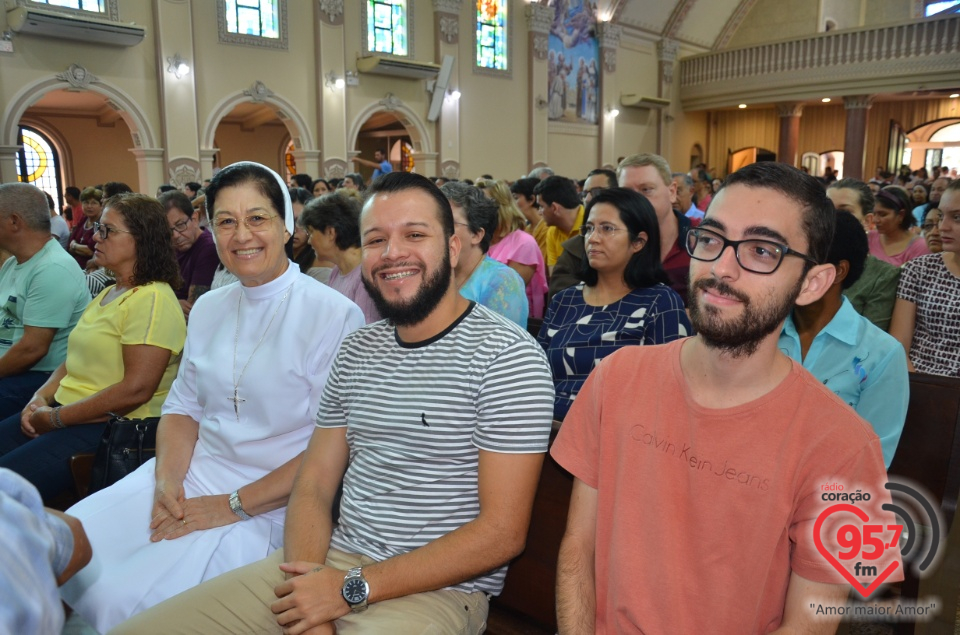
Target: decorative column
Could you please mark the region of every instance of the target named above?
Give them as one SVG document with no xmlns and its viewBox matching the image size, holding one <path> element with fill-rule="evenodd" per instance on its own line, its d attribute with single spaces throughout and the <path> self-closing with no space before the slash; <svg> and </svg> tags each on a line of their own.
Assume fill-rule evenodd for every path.
<svg viewBox="0 0 960 635">
<path fill-rule="evenodd" d="M 672 84 L 674 73 L 674 66 L 678 56 L 679 44 L 675 39 L 663 38 L 657 44 L 658 73 L 659 77 L 658 86 L 658 97 L 672 100 Z M 669 107 L 657 111 L 657 153 L 664 157 L 664 149 L 671 147 L 670 129 L 666 126 L 673 119 Z"/>
<path fill-rule="evenodd" d="M 872 95 L 857 95 L 843 98 L 846 111 L 846 123 L 844 149 L 844 166 L 842 176 L 863 179 L 864 159 L 864 153 L 866 137 L 868 111 L 872 105 Z"/>
<path fill-rule="evenodd" d="M 440 116 L 436 124 L 436 147 L 438 151 L 431 159 L 427 155 L 435 153 L 414 153 L 413 157 L 417 172 L 428 177 L 438 175 L 436 169 L 438 157 L 443 172 L 442 176 L 449 178 L 460 178 L 460 109 L 459 100 L 445 98 L 442 103 Z M 435 45 L 435 62 L 441 64 L 445 55 L 453 56 L 455 60 L 448 84 L 449 89 L 459 89 L 459 57 L 460 51 L 459 42 L 462 0 L 433 0 Z M 429 164 L 433 165 L 431 170 L 426 169 Z"/>
<path fill-rule="evenodd" d="M 317 67 L 321 71 L 317 81 L 317 124 L 320 152 L 314 159 L 318 165 L 317 172 L 326 178 L 342 178 L 345 173 L 354 171 L 354 165 L 348 163 L 348 149 L 346 111 L 346 86 L 336 89 L 334 78 L 345 79 L 346 66 L 343 0 L 322 0 L 318 7 L 319 20 L 316 24 L 315 47 L 318 56 Z M 322 170 L 319 165 L 322 157 Z"/>
<path fill-rule="evenodd" d="M 617 52 L 622 30 L 620 26 L 607 22 L 602 22 L 597 25 L 597 38 L 599 43 L 601 64 L 598 111 L 599 113 L 600 135 L 598 147 L 598 166 L 615 165 L 617 156 L 615 144 L 616 118 L 608 115 L 606 110 L 610 107 L 620 109 L 619 98 L 619 87 L 616 81 Z"/>
<path fill-rule="evenodd" d="M 132 148 L 128 150 L 134 155 L 138 164 L 139 182 L 134 191 L 146 193 L 155 192 L 159 186 L 165 182 L 165 175 L 164 148 Z"/>
<path fill-rule="evenodd" d="M 414 161 L 415 167 L 414 171 L 429 178 L 433 176 L 443 176 L 447 178 L 459 178 L 459 164 L 450 167 L 456 167 L 457 171 L 456 175 L 445 166 L 438 173 L 438 159 L 439 153 L 425 152 L 414 152 L 410 154 Z"/>
<path fill-rule="evenodd" d="M 780 120 L 778 155 L 778 161 L 796 167 L 798 163 L 798 146 L 800 119 L 804 104 L 791 103 L 776 104 Z"/>
<path fill-rule="evenodd" d="M 547 62 L 549 30 L 555 15 L 554 8 L 539 4 L 529 4 L 525 9 L 528 33 L 528 68 L 529 104 L 528 109 L 529 125 L 528 148 L 528 169 L 547 165 L 548 151 L 548 111 L 549 79 Z"/>
<path fill-rule="evenodd" d="M 295 149 L 292 153 L 299 173 L 305 173 L 310 175 L 315 179 L 321 172 L 320 160 L 321 152 L 317 150 L 309 150 Z"/>
<path fill-rule="evenodd" d="M 219 148 L 200 148 L 200 166 L 202 179 L 207 179 L 212 178 L 214 169 L 214 163 L 216 155 L 220 150 Z"/>
<path fill-rule="evenodd" d="M 17 155 L 20 150 L 21 146 L 17 145 L 0 145 L 0 183 L 13 183 L 18 181 L 18 173 L 16 169 L 16 165 Z"/>
<path fill-rule="evenodd" d="M 161 115 L 161 142 L 166 151 L 166 163 L 164 173 L 158 183 L 141 184 L 141 192 L 154 192 L 160 184 L 169 183 L 178 187 L 189 181 L 200 181 L 201 169 L 199 145 L 199 127 L 196 82 L 196 63 L 193 43 L 192 0 L 169 0 L 153 3 L 155 13 L 157 57 Z M 181 72 L 177 67 L 182 63 L 189 67 L 189 71 Z"/>
</svg>

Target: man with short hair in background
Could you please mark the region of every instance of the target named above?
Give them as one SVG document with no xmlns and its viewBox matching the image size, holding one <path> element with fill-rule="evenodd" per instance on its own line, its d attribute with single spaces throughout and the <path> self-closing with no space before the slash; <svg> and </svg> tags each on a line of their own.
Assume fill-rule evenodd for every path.
<svg viewBox="0 0 960 635">
<path fill-rule="evenodd" d="M 686 233 L 692 227 L 690 219 L 673 209 L 676 202 L 676 185 L 672 179 L 669 165 L 663 157 L 653 154 L 636 154 L 624 158 L 618 166 L 617 171 L 619 186 L 631 189 L 643 195 L 650 201 L 658 218 L 661 242 L 660 246 L 661 264 L 671 282 L 671 286 L 686 302 L 690 258 L 685 247 Z"/>
<path fill-rule="evenodd" d="M 171 232 L 173 245 L 184 284 L 175 292 L 187 319 L 194 303 L 201 295 L 210 290 L 214 274 L 220 262 L 212 234 L 206 229 L 200 226 L 199 217 L 191 202 L 184 193 L 177 191 L 164 192 L 158 199 L 164 207 Z"/>
<path fill-rule="evenodd" d="M 536 185 L 534 190 L 544 221 L 548 227 L 545 240 L 546 244 L 546 262 L 550 276 L 562 250 L 562 243 L 572 237 L 579 234 L 580 227 L 584 221 L 584 209 L 574 182 L 566 177 L 558 176 L 549 176 Z"/>
<path fill-rule="evenodd" d="M 693 226 L 697 226 L 704 216 L 704 212 L 698 208 L 694 201 L 694 192 L 695 184 L 693 179 L 689 174 L 676 172 L 672 174 L 672 180 L 676 187 L 677 207 L 676 209 L 690 219 Z"/>
<path fill-rule="evenodd" d="M 22 183 L 0 184 L 0 247 L 14 255 L 0 266 L 0 420 L 19 412 L 30 400 L 34 393 L 65 360 L 68 336 L 80 318 L 90 300 L 84 275 L 74 260 L 51 235 L 49 207 L 45 193 L 34 186 Z"/>
<path fill-rule="evenodd" d="M 365 160 L 359 157 L 354 157 L 352 162 L 374 168 L 371 180 L 393 171 L 393 167 L 386 154 L 383 150 L 377 149 L 374 153 L 374 161 Z"/>
</svg>

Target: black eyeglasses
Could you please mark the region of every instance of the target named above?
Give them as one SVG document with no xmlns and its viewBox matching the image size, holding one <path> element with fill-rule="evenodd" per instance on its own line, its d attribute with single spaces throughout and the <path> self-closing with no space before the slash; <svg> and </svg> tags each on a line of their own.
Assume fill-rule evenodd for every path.
<svg viewBox="0 0 960 635">
<path fill-rule="evenodd" d="M 777 270 L 786 255 L 792 255 L 801 258 L 814 265 L 819 264 L 805 254 L 793 250 L 783 244 L 767 240 L 752 239 L 736 241 L 730 240 L 720 234 L 704 228 L 692 228 L 687 232 L 686 245 L 688 254 L 694 259 L 707 262 L 717 261 L 728 246 L 733 247 L 738 264 L 746 271 L 759 274 L 772 274 Z"/>
<path fill-rule="evenodd" d="M 184 219 L 177 222 L 170 228 L 172 233 L 183 233 L 187 228 L 191 219 Z"/>
<path fill-rule="evenodd" d="M 107 240 L 111 232 L 126 233 L 130 234 L 131 232 L 126 230 L 122 230 L 102 224 L 98 222 L 94 222 L 93 227 L 94 231 L 99 234 L 100 238 L 103 240 Z"/>
</svg>

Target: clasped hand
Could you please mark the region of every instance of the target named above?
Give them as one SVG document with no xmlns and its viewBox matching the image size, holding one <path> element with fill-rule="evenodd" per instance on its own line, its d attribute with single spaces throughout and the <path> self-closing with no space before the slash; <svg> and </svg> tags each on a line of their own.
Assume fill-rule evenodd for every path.
<svg viewBox="0 0 960 635">
<path fill-rule="evenodd" d="M 150 539 L 154 542 L 166 539 L 172 540 L 196 531 L 227 525 L 240 520 L 229 507 L 229 494 L 204 496 L 187 499 L 184 494 L 182 483 L 173 487 L 162 481 L 157 483 L 150 527 L 153 532 Z"/>
<path fill-rule="evenodd" d="M 343 582 L 346 572 L 335 568 L 302 561 L 280 564 L 281 570 L 293 576 L 275 588 L 275 594 L 279 599 L 270 606 L 277 618 L 277 622 L 284 628 L 284 633 L 291 635 L 315 635 L 336 633 L 333 621 L 351 612 L 341 594 Z"/>
<path fill-rule="evenodd" d="M 21 415 L 21 432 L 32 439 L 37 437 L 54 429 L 52 412 L 53 410 L 42 397 L 34 397 L 23 409 Z"/>
</svg>

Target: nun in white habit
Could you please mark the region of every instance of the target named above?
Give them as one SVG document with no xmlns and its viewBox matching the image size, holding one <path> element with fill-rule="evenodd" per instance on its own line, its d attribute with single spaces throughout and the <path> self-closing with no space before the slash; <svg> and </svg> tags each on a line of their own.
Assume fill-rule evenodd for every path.
<svg viewBox="0 0 960 635">
<path fill-rule="evenodd" d="M 314 416 L 328 374 L 343 337 L 364 324 L 363 312 L 343 295 L 305 275 L 286 256 L 283 247 L 292 234 L 294 219 L 288 190 L 279 175 L 258 163 L 238 162 L 218 172 L 207 189 L 207 205 L 220 260 L 240 281 L 206 293 L 193 306 L 179 372 L 163 407 L 157 442 L 157 457 L 121 481 L 79 502 L 67 512 L 81 519 L 95 552 L 91 563 L 61 589 L 65 601 L 102 633 L 137 613 L 217 575 L 265 557 L 282 546 L 285 508 L 300 461 L 314 426 Z"/>
</svg>

